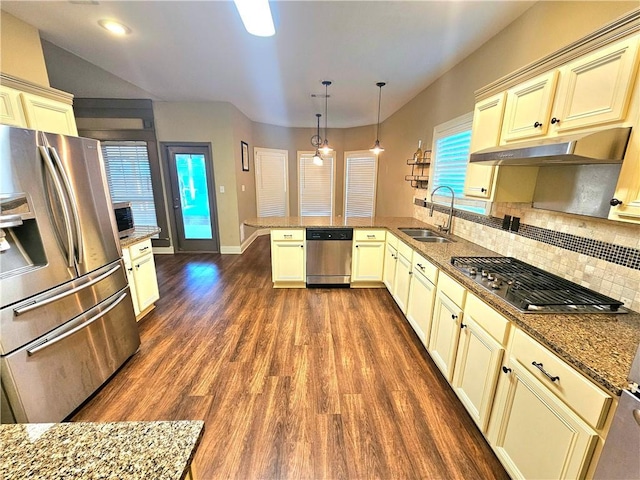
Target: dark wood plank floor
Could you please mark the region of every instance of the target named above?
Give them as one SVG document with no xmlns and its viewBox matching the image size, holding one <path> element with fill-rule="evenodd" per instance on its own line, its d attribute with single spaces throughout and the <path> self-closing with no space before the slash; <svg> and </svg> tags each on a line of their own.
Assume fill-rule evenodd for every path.
<svg viewBox="0 0 640 480">
<path fill-rule="evenodd" d="M 156 310 L 140 323 L 142 347 L 118 374 L 74 416 L 73 421 L 106 421 L 204 419 L 206 430 L 195 460 L 202 479 L 327 479 L 358 478 L 409 479 L 438 478 L 490 479 L 509 478 L 385 289 L 272 289 L 268 237 L 260 237 L 243 255 L 187 254 L 155 257 L 161 294 Z"/>
</svg>

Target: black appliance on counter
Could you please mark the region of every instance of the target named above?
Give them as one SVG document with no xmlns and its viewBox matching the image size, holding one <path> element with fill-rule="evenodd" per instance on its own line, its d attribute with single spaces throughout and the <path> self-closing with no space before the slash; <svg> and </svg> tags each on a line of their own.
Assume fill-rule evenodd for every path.
<svg viewBox="0 0 640 480">
<path fill-rule="evenodd" d="M 623 302 L 611 298 L 535 267 L 512 257 L 451 257 L 451 265 L 467 275 L 478 284 L 500 297 L 523 313 L 628 313 L 623 307 Z"/>
</svg>

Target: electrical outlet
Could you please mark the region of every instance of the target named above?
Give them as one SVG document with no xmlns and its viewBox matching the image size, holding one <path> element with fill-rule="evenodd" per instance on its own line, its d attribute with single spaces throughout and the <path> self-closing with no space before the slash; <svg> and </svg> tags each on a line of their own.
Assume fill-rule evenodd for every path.
<svg viewBox="0 0 640 480">
<path fill-rule="evenodd" d="M 502 223 L 502 229 L 504 230 L 508 230 L 510 229 L 511 217 L 510 215 L 505 215 L 503 220 Z"/>
<path fill-rule="evenodd" d="M 512 217 L 511 225 L 510 226 L 510 230 L 513 232 L 517 232 L 519 231 L 520 223 L 520 217 Z"/>
</svg>

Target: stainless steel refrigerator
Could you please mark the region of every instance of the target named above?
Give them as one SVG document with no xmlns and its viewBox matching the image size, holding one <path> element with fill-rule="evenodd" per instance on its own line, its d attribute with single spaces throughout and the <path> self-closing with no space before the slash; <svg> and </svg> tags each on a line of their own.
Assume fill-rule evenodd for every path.
<svg viewBox="0 0 640 480">
<path fill-rule="evenodd" d="M 110 377 L 138 348 L 140 340 L 118 240 L 105 171 L 98 142 L 94 140 L 46 133 L 0 125 L 0 362 L 2 389 L 2 423 L 58 422 L 65 418 Z"/>
</svg>

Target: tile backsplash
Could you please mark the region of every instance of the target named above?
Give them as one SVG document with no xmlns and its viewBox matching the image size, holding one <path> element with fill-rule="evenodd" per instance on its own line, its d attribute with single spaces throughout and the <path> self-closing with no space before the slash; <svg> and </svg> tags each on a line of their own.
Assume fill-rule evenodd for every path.
<svg viewBox="0 0 640 480">
<path fill-rule="evenodd" d="M 573 215 L 531 208 L 530 204 L 514 203 L 501 203 L 493 205 L 490 217 L 457 210 L 453 220 L 452 233 L 503 255 L 514 257 L 601 293 L 624 302 L 625 306 L 635 311 L 640 311 L 640 226 L 582 216 Z M 428 224 L 443 224 L 446 220 L 449 209 L 436 204 L 433 217 L 429 217 L 429 208 L 424 208 L 422 199 L 416 199 L 414 207 L 414 217 Z M 506 214 L 521 219 L 518 233 L 502 230 L 502 220 Z"/>
</svg>

